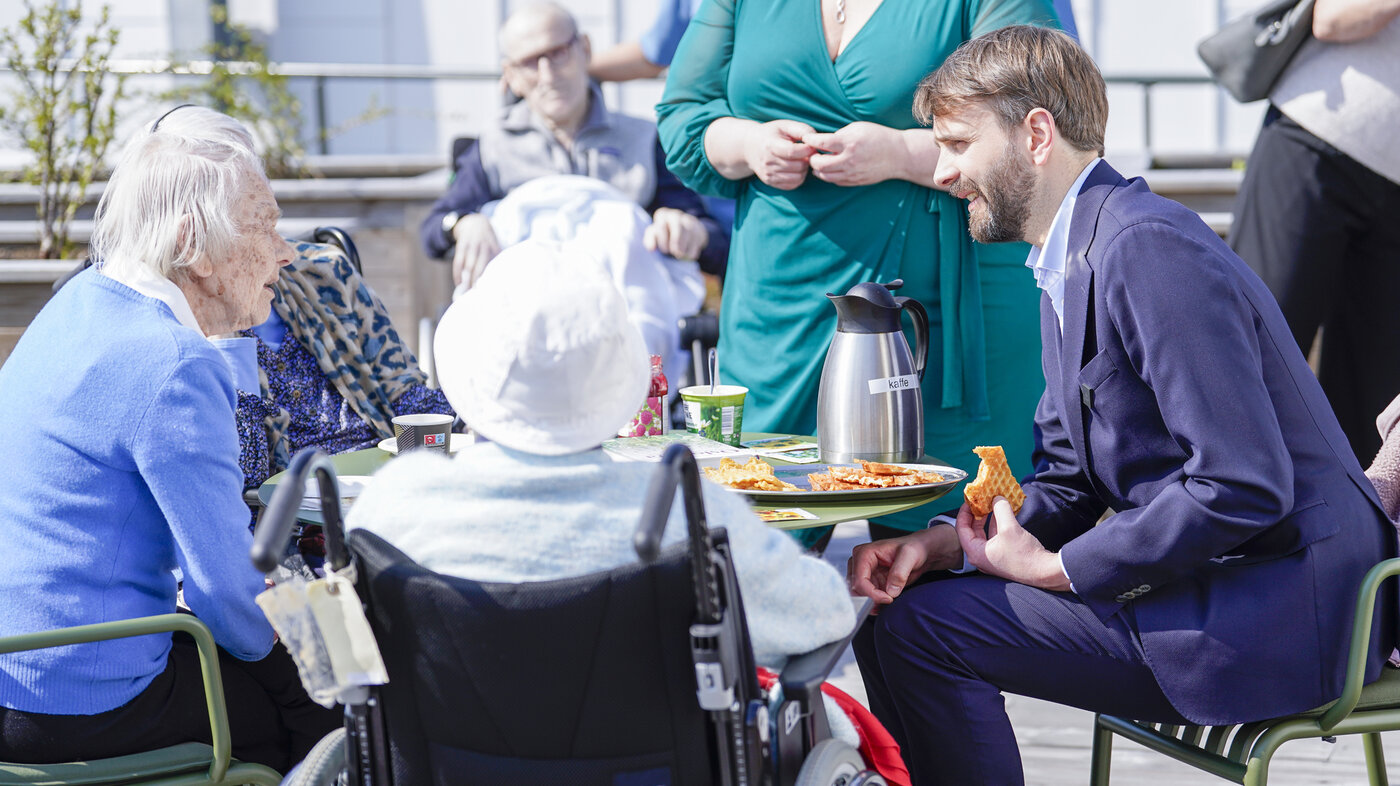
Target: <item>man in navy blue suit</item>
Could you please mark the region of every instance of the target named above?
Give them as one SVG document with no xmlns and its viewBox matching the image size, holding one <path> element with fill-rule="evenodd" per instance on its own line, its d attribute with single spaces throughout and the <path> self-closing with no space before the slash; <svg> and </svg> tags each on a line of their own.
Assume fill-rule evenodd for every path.
<svg viewBox="0 0 1400 786">
<path fill-rule="evenodd" d="M 1309 709 L 1339 695 L 1355 593 L 1367 568 L 1396 552 L 1396 535 L 1269 292 L 1243 262 L 1191 211 L 1120 175 L 1101 159 L 1108 107 L 1103 80 L 1091 59 L 1067 35 L 1043 28 L 1010 27 L 967 42 L 918 87 L 914 108 L 938 135 L 940 184 L 969 203 L 971 234 L 981 242 L 1024 240 L 1035 245 L 1028 262 L 1040 284 L 1045 391 L 1036 414 L 1035 472 L 1023 482 L 1027 498 L 1018 514 L 1000 497 L 987 519 L 975 519 L 965 504 L 953 524 L 858 547 L 848 566 L 852 591 L 885 605 L 857 640 L 857 654 L 872 708 L 900 742 L 916 784 L 1022 784 L 1020 759 L 1001 693 L 1005 691 L 1151 721 L 1205 724 L 1243 722 Z M 1367 673 L 1374 680 L 1394 641 L 1394 592 L 1380 601 Z M 960 568 L 977 572 L 944 580 L 933 572 Z"/>
</svg>

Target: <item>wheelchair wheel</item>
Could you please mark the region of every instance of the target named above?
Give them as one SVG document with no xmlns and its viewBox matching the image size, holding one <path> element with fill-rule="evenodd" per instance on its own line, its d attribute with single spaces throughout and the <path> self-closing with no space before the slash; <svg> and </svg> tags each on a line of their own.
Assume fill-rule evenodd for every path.
<svg viewBox="0 0 1400 786">
<path fill-rule="evenodd" d="M 346 765 L 346 733 L 343 727 L 329 733 L 314 745 L 303 761 L 295 767 L 282 782 L 281 786 L 336 786 L 339 782 Z"/>
<path fill-rule="evenodd" d="M 816 744 L 808 755 L 797 775 L 795 786 L 886 786 L 886 781 L 879 775 L 867 769 L 863 759 L 857 750 L 846 743 L 835 739 L 827 739 Z"/>
</svg>

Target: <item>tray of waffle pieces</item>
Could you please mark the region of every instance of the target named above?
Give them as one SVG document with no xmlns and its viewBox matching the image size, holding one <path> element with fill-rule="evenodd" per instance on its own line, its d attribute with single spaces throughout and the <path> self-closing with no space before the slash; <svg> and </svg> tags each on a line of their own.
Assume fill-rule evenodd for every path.
<svg viewBox="0 0 1400 786">
<path fill-rule="evenodd" d="M 968 473 L 956 468 L 933 464 L 885 463 L 859 460 L 851 464 L 829 464 L 773 465 L 755 455 L 744 463 L 724 458 L 717 467 L 708 467 L 703 470 L 707 478 L 753 498 L 768 501 L 788 502 L 800 499 L 829 501 L 895 499 L 911 496 L 928 496 L 931 501 L 966 478 Z"/>
</svg>

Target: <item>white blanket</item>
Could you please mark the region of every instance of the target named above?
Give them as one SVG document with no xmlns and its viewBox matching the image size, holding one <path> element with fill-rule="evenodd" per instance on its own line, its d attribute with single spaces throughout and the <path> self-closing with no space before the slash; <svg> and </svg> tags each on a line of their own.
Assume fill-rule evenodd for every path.
<svg viewBox="0 0 1400 786">
<path fill-rule="evenodd" d="M 645 248 L 642 237 L 652 221 L 645 211 L 621 192 L 603 181 L 583 176 L 561 175 L 537 178 L 517 188 L 485 210 L 503 249 L 530 237 L 562 243 L 579 254 L 580 260 L 593 259 L 605 266 L 628 304 L 630 320 L 639 330 L 650 353 L 663 357 L 663 367 L 673 387 L 688 362 L 688 354 L 679 345 L 678 319 L 699 311 L 706 292 L 697 262 L 678 260 Z"/>
</svg>

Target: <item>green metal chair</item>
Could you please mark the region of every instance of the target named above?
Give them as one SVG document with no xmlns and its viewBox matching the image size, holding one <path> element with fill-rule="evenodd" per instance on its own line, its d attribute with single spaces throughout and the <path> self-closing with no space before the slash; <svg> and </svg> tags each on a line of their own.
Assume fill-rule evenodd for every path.
<svg viewBox="0 0 1400 786">
<path fill-rule="evenodd" d="M 1263 786 L 1267 783 L 1269 762 L 1283 743 L 1300 738 L 1320 738 L 1332 741 L 1337 735 L 1362 734 L 1370 785 L 1388 785 L 1380 731 L 1400 730 L 1400 670 L 1385 666 L 1378 681 L 1362 686 L 1376 595 L 1383 580 L 1400 574 L 1400 559 L 1390 559 L 1377 564 L 1366 574 L 1358 594 L 1345 681 L 1341 697 L 1313 710 L 1281 718 L 1229 726 L 1202 727 L 1147 723 L 1106 715 L 1096 714 L 1091 759 L 1091 786 L 1109 785 L 1113 735 L 1117 734 L 1201 770 L 1245 786 Z"/>
<path fill-rule="evenodd" d="M 212 744 L 187 743 L 149 752 L 98 760 L 50 764 L 0 763 L 0 786 L 104 786 L 110 784 L 146 784 L 150 786 L 197 786 L 219 784 L 261 786 L 277 786 L 282 778 L 276 771 L 261 765 L 239 762 L 231 758 L 231 743 L 216 646 L 207 626 L 191 614 L 169 614 L 80 626 L 0 638 L 0 654 L 182 630 L 194 638 L 197 645 L 209 716 Z"/>
</svg>

